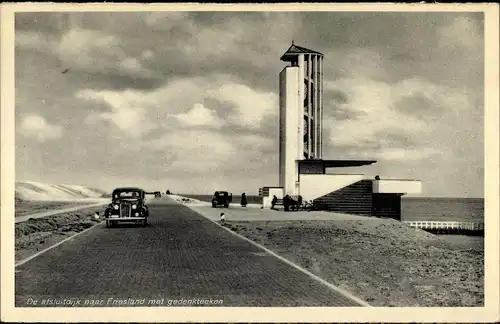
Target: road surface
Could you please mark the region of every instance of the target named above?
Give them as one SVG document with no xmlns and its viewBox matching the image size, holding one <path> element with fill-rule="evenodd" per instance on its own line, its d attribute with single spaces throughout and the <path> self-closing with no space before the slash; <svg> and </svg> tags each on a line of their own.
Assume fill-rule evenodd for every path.
<svg viewBox="0 0 500 324">
<path fill-rule="evenodd" d="M 16 268 L 16 307 L 37 306 L 47 307 L 56 306 L 61 307 L 63 302 L 75 306 L 176 306 L 172 303 L 182 303 L 186 306 L 208 305 L 231 306 L 360 306 L 355 302 L 323 285 L 300 271 L 218 226 L 199 214 L 167 197 L 150 201 L 150 225 L 144 228 L 133 225 L 107 229 L 100 225 Z"/>
</svg>

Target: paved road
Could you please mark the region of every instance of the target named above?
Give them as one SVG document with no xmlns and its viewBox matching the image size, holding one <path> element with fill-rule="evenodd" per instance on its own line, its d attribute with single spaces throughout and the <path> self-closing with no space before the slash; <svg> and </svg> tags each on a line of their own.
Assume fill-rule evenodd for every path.
<svg viewBox="0 0 500 324">
<path fill-rule="evenodd" d="M 38 302 L 37 306 L 64 306 L 56 303 L 65 302 L 78 306 L 85 306 L 85 300 L 103 306 L 144 306 L 154 299 L 161 305 L 168 306 L 168 302 L 174 300 L 223 300 L 222 306 L 358 306 L 354 302 L 342 296 L 278 259 L 263 252 L 248 242 L 231 234 L 190 209 L 166 197 L 150 201 L 150 226 L 145 228 L 132 226 L 126 226 L 108 229 L 101 225 L 16 268 L 16 307 L 24 307 L 34 300 Z"/>
</svg>

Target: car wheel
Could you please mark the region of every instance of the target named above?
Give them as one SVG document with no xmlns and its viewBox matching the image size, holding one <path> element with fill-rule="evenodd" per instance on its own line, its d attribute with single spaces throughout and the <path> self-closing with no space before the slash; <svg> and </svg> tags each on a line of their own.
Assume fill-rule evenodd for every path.
<svg viewBox="0 0 500 324">
<path fill-rule="evenodd" d="M 216 204 L 214 203 L 212 203 L 212 208 L 216 208 Z"/>
<path fill-rule="evenodd" d="M 227 204 L 225 204 L 224 207 L 227 208 L 230 206 Z"/>
<path fill-rule="evenodd" d="M 143 227 L 147 227 L 148 223 L 147 219 L 146 218 L 144 221 L 143 219 L 142 225 Z"/>
<path fill-rule="evenodd" d="M 110 223 L 107 219 L 106 221 L 106 228 L 109 228 L 110 227 Z"/>
</svg>

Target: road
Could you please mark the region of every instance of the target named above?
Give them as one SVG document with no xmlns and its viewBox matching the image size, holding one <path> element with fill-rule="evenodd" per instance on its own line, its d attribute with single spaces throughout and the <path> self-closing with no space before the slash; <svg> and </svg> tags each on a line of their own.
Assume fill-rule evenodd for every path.
<svg viewBox="0 0 500 324">
<path fill-rule="evenodd" d="M 155 301 L 157 305 L 168 306 L 169 300 L 223 300 L 222 306 L 359 306 L 355 302 L 323 285 L 300 271 L 244 240 L 230 233 L 199 214 L 167 197 L 150 201 L 150 225 L 144 228 L 131 225 L 108 229 L 100 225 L 16 268 L 16 307 L 37 306 L 47 307 L 65 301 L 76 306 L 144 306 Z"/>
</svg>

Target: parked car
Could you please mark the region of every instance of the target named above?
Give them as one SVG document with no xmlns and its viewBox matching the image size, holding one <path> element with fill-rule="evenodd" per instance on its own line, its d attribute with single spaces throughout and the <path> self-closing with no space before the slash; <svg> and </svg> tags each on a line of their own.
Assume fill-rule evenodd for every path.
<svg viewBox="0 0 500 324">
<path fill-rule="evenodd" d="M 139 223 L 146 227 L 148 223 L 149 212 L 147 204 L 145 202 L 145 192 L 143 189 L 132 187 L 124 187 L 122 188 L 116 188 L 112 193 L 112 200 L 105 210 L 104 214 L 107 227 L 111 227 L 120 222 L 130 222 Z"/>
<path fill-rule="evenodd" d="M 212 207 L 215 208 L 218 206 L 223 206 L 227 209 L 232 201 L 232 193 L 228 193 L 227 191 L 216 191 L 213 196 L 212 201 Z"/>
</svg>

